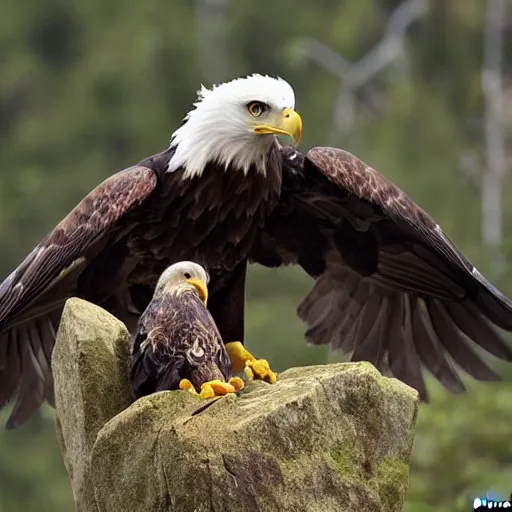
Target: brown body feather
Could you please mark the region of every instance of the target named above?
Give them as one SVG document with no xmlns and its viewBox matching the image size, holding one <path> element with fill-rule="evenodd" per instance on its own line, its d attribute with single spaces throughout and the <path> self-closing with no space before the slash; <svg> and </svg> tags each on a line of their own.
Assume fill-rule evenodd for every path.
<svg viewBox="0 0 512 512">
<path fill-rule="evenodd" d="M 141 317 L 137 329 L 132 352 L 131 383 L 137 398 L 162 390 L 175 390 L 179 388 L 179 384 L 182 379 L 189 379 L 199 393 L 203 383 L 217 379 L 227 382 L 232 376 L 230 359 L 212 316 L 194 291 L 186 290 L 181 292 L 174 292 L 165 293 L 151 302 Z"/>
</svg>

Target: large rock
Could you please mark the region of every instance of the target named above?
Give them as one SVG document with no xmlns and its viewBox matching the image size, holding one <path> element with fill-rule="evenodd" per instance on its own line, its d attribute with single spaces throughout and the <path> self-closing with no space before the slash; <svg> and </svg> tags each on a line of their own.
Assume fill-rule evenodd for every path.
<svg viewBox="0 0 512 512">
<path fill-rule="evenodd" d="M 250 383 L 239 395 L 204 401 L 186 392 L 161 392 L 129 404 L 128 357 L 126 332 L 117 321 L 97 307 L 74 300 L 68 302 L 58 337 L 54 366 L 58 417 L 61 423 L 63 453 L 72 482 L 78 510 L 108 512 L 172 511 L 193 512 L 337 511 L 401 511 L 408 482 L 409 463 L 418 403 L 417 392 L 396 380 L 384 377 L 369 363 L 339 364 L 291 369 L 281 373 L 275 386 L 260 382 Z"/>
<path fill-rule="evenodd" d="M 133 401 L 129 380 L 130 348 L 129 333 L 122 323 L 104 310 L 83 300 L 74 298 L 68 300 L 65 305 L 52 358 L 57 416 L 57 434 L 63 455 L 66 468 L 70 477 L 74 496 L 79 511 L 89 511 L 96 510 L 94 493 L 90 477 L 90 461 L 92 449 L 98 432 L 106 422 L 128 407 Z"/>
</svg>

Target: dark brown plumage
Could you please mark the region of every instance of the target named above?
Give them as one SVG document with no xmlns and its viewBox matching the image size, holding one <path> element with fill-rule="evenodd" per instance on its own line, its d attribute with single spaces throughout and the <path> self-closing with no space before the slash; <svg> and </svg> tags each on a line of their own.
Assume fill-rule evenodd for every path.
<svg viewBox="0 0 512 512">
<path fill-rule="evenodd" d="M 280 204 L 268 219 L 250 255 L 253 260 L 271 266 L 299 263 L 317 281 L 298 309 L 299 316 L 307 325 L 306 337 L 312 344 L 327 344 L 351 354 L 351 361 L 368 360 L 384 372 L 388 367 L 393 375 L 418 390 L 423 400 L 428 398 L 421 370 L 423 364 L 450 392 L 461 393 L 465 388 L 452 362 L 458 365 L 477 380 L 500 380 L 475 351 L 478 346 L 502 360 L 512 361 L 512 350 L 491 325 L 512 332 L 512 302 L 488 282 L 450 241 L 431 217 L 383 176 L 350 153 L 338 149 L 318 147 L 303 155 L 290 148 L 284 150 L 283 187 Z"/>
<path fill-rule="evenodd" d="M 232 89 L 210 91 L 206 99 L 209 110 L 207 129 L 193 131 L 201 119 L 191 117 L 183 126 L 194 136 L 201 133 L 207 143 L 212 133 L 212 100 L 218 101 L 221 132 L 207 154 L 199 142 L 180 153 L 195 165 L 168 170 L 169 164 L 186 141 L 183 131 L 177 145 L 111 177 L 86 197 L 0 286 L 0 407 L 13 400 L 15 405 L 7 427 L 16 427 L 28 419 L 44 400 L 53 401 L 50 358 L 63 304 L 68 297 L 76 295 L 103 306 L 133 329 L 150 300 L 158 278 L 167 265 L 189 259 L 203 265 L 211 276 L 209 308 L 225 343 L 244 340 L 244 293 L 247 262 L 255 262 L 271 267 L 298 264 L 317 281 L 297 311 L 307 325 L 306 338 L 313 344 L 330 344 L 352 354 L 352 360 L 368 360 L 419 390 L 425 400 L 427 395 L 421 371 L 422 364 L 453 393 L 465 390 L 452 361 L 479 380 L 499 379 L 474 350 L 477 345 L 501 359 L 512 361 L 512 350 L 491 325 L 512 331 L 512 302 L 495 289 L 445 236 L 434 220 L 384 177 L 349 153 L 331 148 L 314 148 L 305 155 L 292 148 L 281 148 L 271 130 L 300 134 L 300 119 L 284 102 L 290 91 L 275 83 L 264 94 L 278 99 L 258 110 L 258 121 L 247 121 L 245 90 L 242 103 L 236 103 Z M 233 117 L 243 127 L 240 132 L 236 123 L 225 128 Z M 199 157 L 208 158 L 203 168 L 198 167 Z M 240 168 L 229 164 L 236 156 Z M 236 145 L 241 153 L 231 152 Z"/>
<path fill-rule="evenodd" d="M 157 285 L 154 297 L 140 318 L 133 341 L 131 379 L 134 392 L 137 398 L 162 390 L 177 390 L 182 379 L 188 379 L 199 394 L 203 384 L 209 381 L 218 380 L 227 383 L 232 376 L 231 361 L 212 317 L 205 306 L 205 297 L 201 297 L 201 291 L 192 280 L 207 285 L 206 273 L 200 266 L 191 262 L 179 262 L 165 271 Z"/>
</svg>

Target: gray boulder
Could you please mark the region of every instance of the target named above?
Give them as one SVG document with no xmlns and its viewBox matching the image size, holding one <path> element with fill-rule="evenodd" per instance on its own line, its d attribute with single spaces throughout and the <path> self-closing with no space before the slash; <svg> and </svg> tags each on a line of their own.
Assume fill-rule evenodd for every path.
<svg viewBox="0 0 512 512">
<path fill-rule="evenodd" d="M 251 381 L 240 394 L 205 401 L 185 391 L 163 392 L 133 402 L 129 381 L 129 336 L 122 324 L 102 309 L 79 299 L 71 299 L 66 305 L 53 358 L 59 436 L 65 463 L 71 479 L 77 510 L 109 512 L 171 511 L 194 512 L 232 511 L 240 512 L 293 511 L 298 512 L 401 511 L 408 484 L 408 474 L 418 403 L 417 392 L 397 380 L 384 377 L 369 363 L 348 363 L 290 369 L 280 374 L 277 384 Z"/>
</svg>

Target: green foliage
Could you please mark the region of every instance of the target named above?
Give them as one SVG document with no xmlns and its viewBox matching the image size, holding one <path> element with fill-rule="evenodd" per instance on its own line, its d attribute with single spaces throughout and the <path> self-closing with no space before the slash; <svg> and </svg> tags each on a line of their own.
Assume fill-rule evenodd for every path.
<svg viewBox="0 0 512 512">
<path fill-rule="evenodd" d="M 411 468 L 410 487 L 406 512 L 462 512 L 468 510 L 469 497 L 484 496 L 488 490 L 499 494 L 505 499 L 509 497 L 512 490 L 512 446 L 510 442 L 510 426 L 512 422 L 512 410 L 509 405 L 512 394 L 512 371 L 508 368 L 501 368 L 501 375 L 507 378 L 504 384 L 490 384 L 486 385 L 470 383 L 468 394 L 454 399 L 432 382 L 431 386 L 435 391 L 431 405 L 421 407 L 414 448 L 414 460 Z"/>
<path fill-rule="evenodd" d="M 91 189 L 108 175 L 164 148 L 170 135 L 190 105 L 201 82 L 209 84 L 199 65 L 198 44 L 205 27 L 198 27 L 195 6 L 190 0 L 171 1 L 27 0 L 0 2 L 0 273 L 2 277 Z M 482 100 L 480 79 L 485 2 L 478 0 L 445 0 L 432 3 L 428 16 L 411 28 L 406 45 L 408 65 L 384 69 L 359 95 L 356 123 L 348 137 L 336 144 L 354 152 L 388 176 L 431 213 L 468 256 L 506 292 L 512 292 L 512 266 L 501 273 L 489 266 L 489 254 L 479 246 L 480 198 L 478 177 L 466 176 L 458 166 L 463 150 L 470 149 L 483 161 Z M 262 2 L 228 1 L 226 35 L 230 77 L 255 72 L 283 75 L 293 84 L 306 131 L 302 148 L 327 144 L 338 80 L 317 65 L 297 58 L 297 37 L 315 37 L 353 61 L 363 56 L 380 38 L 390 13 L 401 0 L 318 1 L 309 3 L 282 0 L 262 9 Z M 468 396 L 451 397 L 431 380 L 432 404 L 421 408 L 415 445 L 407 512 L 469 510 L 470 497 L 493 489 L 507 496 L 512 490 L 512 454 L 510 441 L 512 377 L 510 368 L 502 368 L 503 384 L 472 383 Z M 56 443 L 51 414 L 45 413 L 19 432 L 0 432 L 0 511 L 67 511 L 73 508 L 69 485 Z M 297 269 L 273 270 L 254 268 L 249 275 L 247 327 L 248 346 L 269 360 L 278 371 L 293 365 L 317 364 L 340 358 L 323 348 L 309 347 L 302 343 L 303 329 L 294 312 L 312 283 Z M 504 201 L 506 237 L 504 247 L 507 263 L 512 255 L 512 201 Z M 504 181 L 503 198 L 511 197 L 511 179 Z"/>
<path fill-rule="evenodd" d="M 48 512 L 73 510 L 73 504 L 69 480 L 64 468 L 53 425 L 53 414 L 49 408 L 45 408 L 44 412 L 36 417 L 26 428 L 12 432 L 3 432 L 0 436 L 0 508 L 1 512 L 34 511 Z M 0 419 L 3 425 L 7 418 L 5 414 L 0 414 Z"/>
</svg>

